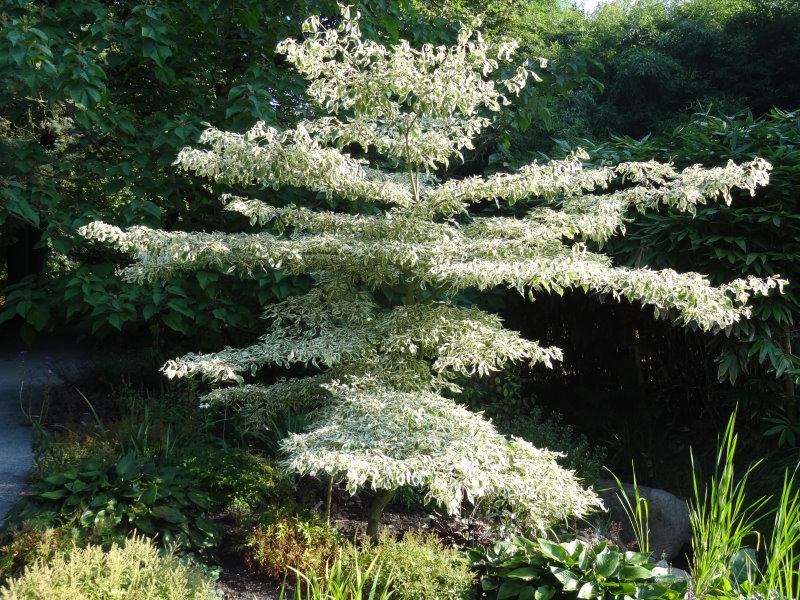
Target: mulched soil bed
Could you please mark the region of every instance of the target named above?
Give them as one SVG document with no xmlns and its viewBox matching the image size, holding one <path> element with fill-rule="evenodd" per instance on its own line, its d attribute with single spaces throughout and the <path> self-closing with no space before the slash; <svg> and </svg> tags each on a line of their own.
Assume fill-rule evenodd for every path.
<svg viewBox="0 0 800 600">
<path fill-rule="evenodd" d="M 224 569 L 215 585 L 216 588 L 222 591 L 224 600 L 278 600 L 280 596 L 280 585 L 274 582 L 257 579 L 247 572 L 240 568 Z"/>
</svg>

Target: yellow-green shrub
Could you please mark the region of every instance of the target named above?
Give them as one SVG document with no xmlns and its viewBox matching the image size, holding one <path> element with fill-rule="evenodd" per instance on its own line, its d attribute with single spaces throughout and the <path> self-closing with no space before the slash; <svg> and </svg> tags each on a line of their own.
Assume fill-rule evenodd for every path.
<svg viewBox="0 0 800 600">
<path fill-rule="evenodd" d="M 295 495 L 291 478 L 264 457 L 239 449 L 208 448 L 185 461 L 184 465 L 197 485 L 211 497 L 212 507 L 215 511 L 244 516 L 265 508 L 275 501 L 284 503 Z"/>
<path fill-rule="evenodd" d="M 369 564 L 376 556 L 382 567 L 378 573 L 379 589 L 388 581 L 392 592 L 392 599 L 399 600 L 466 600 L 475 598 L 476 584 L 475 574 L 471 571 L 468 559 L 465 554 L 456 549 L 445 546 L 435 535 L 418 532 L 408 532 L 398 540 L 387 534 L 382 534 L 376 544 L 357 550 L 351 546 L 347 554 L 353 562 L 360 553 L 360 562 Z"/>
<path fill-rule="evenodd" d="M 281 578 L 291 569 L 303 572 L 323 573 L 326 565 L 334 560 L 343 543 L 341 535 L 317 516 L 301 516 L 285 510 L 278 510 L 265 515 L 248 537 L 245 546 L 245 561 L 249 569 L 256 573 L 276 579 Z"/>
<path fill-rule="evenodd" d="M 11 580 L 0 591 L 1 600 L 129 600 L 210 600 L 217 597 L 208 578 L 196 569 L 183 563 L 173 555 L 160 553 L 156 546 L 144 538 L 129 538 L 123 547 L 114 545 L 107 553 L 97 546 L 76 549 L 68 556 L 58 556 L 48 563 L 40 561 L 27 569 L 21 577 Z"/>
<path fill-rule="evenodd" d="M 112 462 L 118 454 L 118 446 L 111 440 L 104 436 L 68 431 L 53 433 L 47 444 L 42 447 L 37 455 L 32 474 L 34 479 L 42 479 L 52 473 L 62 471 L 72 467 L 84 459 L 90 458 L 103 462 Z"/>
<path fill-rule="evenodd" d="M 73 537 L 66 527 L 52 528 L 46 522 L 29 521 L 13 526 L 3 533 L 0 543 L 0 583 L 9 578 L 18 574 L 25 568 L 38 560 L 45 561 L 50 560 L 57 555 L 68 552 L 73 546 Z"/>
</svg>

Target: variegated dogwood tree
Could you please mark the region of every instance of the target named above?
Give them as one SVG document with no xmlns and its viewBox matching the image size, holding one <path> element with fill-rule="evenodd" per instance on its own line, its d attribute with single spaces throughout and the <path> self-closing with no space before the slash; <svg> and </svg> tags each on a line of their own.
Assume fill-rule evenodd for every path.
<svg viewBox="0 0 800 600">
<path fill-rule="evenodd" d="M 178 167 L 227 186 L 275 188 L 290 186 L 306 188 L 370 210 L 321 211 L 295 205 L 274 205 L 250 197 L 224 196 L 227 209 L 248 216 L 255 233 L 170 232 L 139 227 L 124 230 L 98 221 L 83 228 L 82 235 L 114 246 L 136 258 L 123 275 L 132 281 L 161 280 L 182 272 L 221 267 L 245 277 L 269 268 L 314 276 L 312 290 L 265 308 L 266 332 L 255 345 L 169 360 L 163 369 L 169 377 L 201 376 L 218 385 L 203 401 L 234 404 L 254 427 L 266 426 L 272 416 L 285 409 L 309 411 L 311 427 L 284 440 L 285 466 L 297 474 L 329 477 L 353 492 L 363 487 L 375 490 L 367 532 L 376 533 L 381 513 L 399 486 L 411 485 L 424 489 L 428 498 L 456 514 L 466 503 L 517 529 L 542 531 L 557 520 L 583 515 L 600 505 L 597 495 L 557 462 L 555 453 L 500 434 L 488 419 L 457 404 L 456 375 L 483 376 L 511 361 L 554 367 L 562 353 L 505 329 L 497 316 L 466 303 L 461 291 L 505 286 L 530 295 L 576 288 L 652 305 L 657 313 L 706 330 L 724 328 L 748 316 L 747 299 L 782 284 L 779 279 L 746 279 L 715 288 L 700 274 L 616 267 L 606 255 L 589 250 L 623 230 L 627 211 L 669 207 L 691 212 L 698 203 L 719 199 L 729 202 L 732 188 L 752 190 L 767 183 L 769 165 L 761 160 L 711 169 L 696 166 L 680 171 L 656 161 L 587 168 L 580 152 L 558 161 L 530 164 L 515 172 L 442 181 L 437 174 L 472 148 L 473 139 L 491 124 L 490 118 L 536 74 L 525 64 L 505 80 L 491 76 L 514 56 L 514 42 L 490 44 L 468 26 L 462 28 L 455 46 L 413 48 L 405 42 L 389 47 L 361 37 L 358 15 L 343 6 L 337 26 L 325 26 L 317 16 L 304 22 L 304 40 L 284 40 L 278 48 L 309 81 L 307 95 L 323 115 L 283 131 L 258 123 L 244 135 L 208 128 L 201 137 L 202 148 L 185 148 L 176 159 Z M 282 379 L 269 385 L 246 381 L 267 364 L 288 368 L 299 364 L 315 368 L 313 376 Z M 376 290 L 404 289 L 404 300 L 390 305 Z M 495 203 L 497 214 L 480 216 L 471 207 Z"/>
</svg>

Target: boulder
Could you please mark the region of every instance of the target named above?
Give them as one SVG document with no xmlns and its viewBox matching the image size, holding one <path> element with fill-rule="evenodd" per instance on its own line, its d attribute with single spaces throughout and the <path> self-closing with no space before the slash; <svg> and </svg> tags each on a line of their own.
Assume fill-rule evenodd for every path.
<svg viewBox="0 0 800 600">
<path fill-rule="evenodd" d="M 672 560 L 677 558 L 681 550 L 691 539 L 691 529 L 687 501 L 661 489 L 639 485 L 639 495 L 647 500 L 649 512 L 650 546 L 655 560 L 663 559 Z M 603 501 L 613 521 L 620 523 L 623 527 L 622 538 L 626 543 L 635 541 L 629 521 L 618 495 L 622 495 L 615 481 L 602 479 L 597 481 L 594 487 Z M 634 503 L 635 492 L 633 484 L 622 483 L 631 504 Z"/>
</svg>

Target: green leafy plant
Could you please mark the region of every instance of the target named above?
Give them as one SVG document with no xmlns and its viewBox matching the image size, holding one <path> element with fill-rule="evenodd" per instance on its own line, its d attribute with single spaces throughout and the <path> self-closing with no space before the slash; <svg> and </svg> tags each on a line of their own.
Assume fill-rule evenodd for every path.
<svg viewBox="0 0 800 600">
<path fill-rule="evenodd" d="M 210 502 L 208 495 L 196 486 L 188 475 L 175 467 L 165 467 L 128 453 L 109 466 L 92 459 L 83 460 L 73 467 L 64 471 L 52 473 L 32 486 L 31 495 L 14 509 L 12 519 L 19 520 L 51 515 L 54 522 L 72 525 L 84 535 L 98 537 L 106 543 L 121 540 L 134 530 L 149 536 L 157 536 L 162 545 L 174 545 L 187 550 L 204 551 L 214 546 L 217 540 L 217 526 L 206 515 Z"/>
<path fill-rule="evenodd" d="M 212 582 L 201 572 L 170 553 L 162 554 L 152 542 L 142 537 L 133 537 L 124 541 L 124 545 L 115 544 L 107 551 L 94 545 L 72 551 L 69 555 L 58 555 L 49 562 L 37 561 L 18 578 L 10 580 L 0 591 L 0 599 L 5 600 L 107 600 L 111 598 L 135 598 L 139 600 L 213 600 L 218 598 L 212 587 Z"/>
<path fill-rule="evenodd" d="M 729 597 L 733 595 L 796 598 L 798 593 L 797 578 L 800 573 L 800 491 L 797 487 L 794 473 L 785 472 L 781 492 L 774 510 L 767 510 L 770 497 L 761 496 L 751 501 L 747 499 L 748 483 L 762 461 L 751 464 L 738 476 L 733 465 L 739 436 L 735 432 L 735 412 L 731 417 L 719 442 L 714 471 L 707 485 L 701 487 L 699 470 L 694 468 L 694 498 L 690 505 L 690 519 L 692 527 L 692 553 L 691 568 L 693 592 L 696 597 Z M 772 530 L 765 545 L 763 559 L 759 559 L 753 546 L 757 547 L 763 537 L 755 526 L 772 512 L 773 516 Z"/>
<path fill-rule="evenodd" d="M 99 214 L 122 224 L 142 223 L 181 228 L 187 224 L 186 198 L 193 197 L 191 224 L 220 227 L 219 207 L 204 190 L 171 173 L 175 152 L 196 138 L 205 119 L 242 131 L 258 120 L 286 124 L 295 120 L 298 77 L 273 50 L 280 39 L 298 34 L 306 9 L 331 11 L 330 3 L 313 0 L 296 6 L 279 0 L 243 0 L 234 5 L 215 5 L 202 0 L 161 0 L 155 4 L 124 0 L 110 6 L 102 0 L 55 0 L 44 3 L 6 2 L 0 27 L 0 69 L 6 83 L 0 93 L 0 272 L 8 262 L 8 282 L 15 284 L 0 312 L 0 320 L 15 317 L 26 340 L 43 331 L 59 330 L 68 324 L 94 335 L 112 335 L 145 323 L 154 331 L 203 332 L 204 337 L 225 328 L 249 327 L 257 323 L 260 306 L 245 299 L 256 293 L 265 303 L 297 291 L 296 279 L 262 271 L 254 285 L 225 275 L 224 270 L 210 269 L 194 278 L 176 278 L 167 289 L 146 289 L 120 281 L 114 274 L 120 257 L 90 252 L 74 234 L 77 226 Z M 382 2 L 374 17 L 367 16 L 365 27 L 387 26 L 440 44 L 453 36 L 452 27 L 426 28 L 414 2 Z M 234 45 L 225 36 L 228 31 L 238 31 Z M 282 192 L 286 199 L 299 194 Z M 206 39 L 202 49 L 194 42 Z"/>
<path fill-rule="evenodd" d="M 778 507 L 775 512 L 773 526 L 769 542 L 766 549 L 765 563 L 760 572 L 759 590 L 763 593 L 777 592 L 782 598 L 797 599 L 800 595 L 800 491 L 797 487 L 795 477 L 797 473 L 797 468 L 791 477 L 786 472 Z"/>
<path fill-rule="evenodd" d="M 349 570 L 356 567 L 360 555 L 371 561 L 380 561 L 384 568 L 372 576 L 380 583 L 379 587 L 391 589 L 393 598 L 400 600 L 414 600 L 422 598 L 429 600 L 469 600 L 475 597 L 476 577 L 470 569 L 469 560 L 462 551 L 447 546 L 434 535 L 429 533 L 410 531 L 398 539 L 384 532 L 374 544 L 368 543 L 360 550 L 351 544 L 345 554 L 345 564 Z"/>
<path fill-rule="evenodd" d="M 798 439 L 800 439 L 800 422 L 794 422 L 785 417 L 764 418 L 765 423 L 771 423 L 771 426 L 763 432 L 765 437 L 775 437 L 779 448 L 787 447 L 794 448 L 798 446 Z"/>
<path fill-rule="evenodd" d="M 621 550 L 608 541 L 589 541 L 576 538 L 566 542 L 554 542 L 542 538 L 535 540 L 518 537 L 508 541 L 501 541 L 486 549 L 470 550 L 473 565 L 481 575 L 481 585 L 488 597 L 498 600 L 548 600 L 555 597 L 573 597 L 589 599 L 620 599 L 624 598 L 677 600 L 683 597 L 687 584 L 684 578 L 670 573 L 669 569 L 650 562 L 648 553 Z"/>
</svg>

